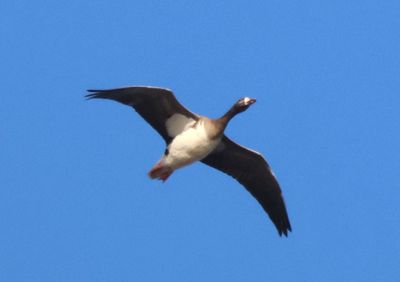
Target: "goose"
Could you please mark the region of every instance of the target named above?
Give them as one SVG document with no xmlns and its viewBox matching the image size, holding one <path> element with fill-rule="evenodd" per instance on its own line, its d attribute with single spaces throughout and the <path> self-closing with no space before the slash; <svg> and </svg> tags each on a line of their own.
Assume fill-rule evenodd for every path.
<svg viewBox="0 0 400 282">
<path fill-rule="evenodd" d="M 160 160 L 151 169 L 148 174 L 151 179 L 167 180 L 175 170 L 199 161 L 205 164 L 231 176 L 244 186 L 259 203 L 272 220 L 280 237 L 283 233 L 287 237 L 291 227 L 281 190 L 276 178 L 267 162 L 260 153 L 241 146 L 229 139 L 224 132 L 230 120 L 236 115 L 247 110 L 256 100 L 248 97 L 240 98 L 221 118 L 213 119 L 192 113 L 178 102 L 171 90 L 164 88 L 145 86 L 132 86 L 121 88 L 102 90 L 88 90 L 87 99 L 109 99 L 130 106 L 158 132 L 166 143 L 166 149 Z"/>
</svg>

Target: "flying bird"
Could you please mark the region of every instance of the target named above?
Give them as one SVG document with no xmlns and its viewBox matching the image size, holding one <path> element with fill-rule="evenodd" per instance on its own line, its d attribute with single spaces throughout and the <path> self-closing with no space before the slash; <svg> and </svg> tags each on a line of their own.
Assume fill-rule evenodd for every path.
<svg viewBox="0 0 400 282">
<path fill-rule="evenodd" d="M 159 133 L 166 143 L 166 149 L 161 158 L 148 173 L 150 178 L 166 181 L 175 170 L 199 161 L 233 177 L 247 189 L 262 206 L 274 224 L 280 236 L 284 233 L 286 237 L 291 227 L 279 184 L 268 164 L 261 154 L 237 144 L 225 136 L 224 132 L 230 120 L 238 114 L 247 110 L 257 100 L 246 97 L 238 100 L 221 118 L 213 119 L 192 113 L 179 103 L 171 90 L 163 88 L 143 86 L 133 86 L 122 88 L 103 90 L 89 90 L 85 98 L 92 99 L 96 98 L 113 100 L 132 107 Z"/>
</svg>

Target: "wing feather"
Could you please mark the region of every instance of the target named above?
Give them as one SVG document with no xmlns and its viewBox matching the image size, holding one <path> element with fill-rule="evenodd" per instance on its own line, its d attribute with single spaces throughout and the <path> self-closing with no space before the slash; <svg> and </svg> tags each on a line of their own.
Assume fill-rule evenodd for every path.
<svg viewBox="0 0 400 282">
<path fill-rule="evenodd" d="M 202 162 L 227 174 L 233 177 L 245 187 L 261 205 L 275 225 L 280 235 L 284 234 L 286 237 L 291 227 L 280 187 L 268 164 L 261 154 L 241 146 L 235 143 L 225 136 L 222 138 L 222 145 L 220 150 L 216 150 L 206 157 Z"/>
<path fill-rule="evenodd" d="M 110 99 L 132 107 L 161 135 L 168 145 L 173 138 L 168 133 L 166 126 L 166 121 L 175 114 L 181 114 L 191 119 L 197 120 L 199 117 L 188 110 L 178 102 L 171 90 L 162 88 L 143 86 L 131 86 L 133 87 L 128 87 L 105 90 L 87 90 L 91 93 L 85 96 L 89 99 L 101 98 L 99 99 Z"/>
</svg>

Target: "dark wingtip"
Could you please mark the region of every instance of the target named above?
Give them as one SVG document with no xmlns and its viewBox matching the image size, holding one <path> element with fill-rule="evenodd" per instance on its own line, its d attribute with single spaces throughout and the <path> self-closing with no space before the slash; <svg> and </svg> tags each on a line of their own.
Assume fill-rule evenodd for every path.
<svg viewBox="0 0 400 282">
<path fill-rule="evenodd" d="M 286 209 L 284 207 L 283 216 L 284 217 L 281 217 L 280 223 L 276 224 L 275 222 L 275 224 L 278 230 L 280 237 L 283 233 L 285 236 L 286 237 L 288 237 L 289 232 L 292 232 L 292 228 L 290 222 Z"/>
<path fill-rule="evenodd" d="M 288 237 L 289 232 L 292 232 L 292 228 L 290 222 L 288 221 L 281 226 L 277 228 L 278 230 L 279 235 L 281 238 L 283 234 L 284 236 L 287 237 Z"/>
<path fill-rule="evenodd" d="M 281 238 L 283 234 L 286 238 L 288 235 L 287 230 L 278 230 L 279 235 Z"/>
<path fill-rule="evenodd" d="M 92 89 L 85 90 L 88 92 L 91 93 L 96 93 L 107 92 L 107 90 Z"/>
<path fill-rule="evenodd" d="M 87 100 L 98 98 L 102 98 L 101 92 L 104 92 L 101 90 L 97 90 L 89 89 L 86 91 L 90 93 L 84 96 L 86 99 Z"/>
<path fill-rule="evenodd" d="M 95 94 L 88 94 L 83 97 L 87 98 L 85 99 L 88 100 L 96 98 L 96 95 Z"/>
</svg>

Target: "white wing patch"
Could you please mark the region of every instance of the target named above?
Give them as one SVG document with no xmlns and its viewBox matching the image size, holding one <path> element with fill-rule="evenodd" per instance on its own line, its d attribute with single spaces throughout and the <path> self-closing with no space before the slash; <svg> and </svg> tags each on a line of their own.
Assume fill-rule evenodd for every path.
<svg viewBox="0 0 400 282">
<path fill-rule="evenodd" d="M 170 118 L 166 120 L 166 127 L 168 135 L 172 138 L 174 138 L 188 128 L 193 125 L 196 121 L 193 119 L 181 114 L 175 114 L 170 117 Z"/>
</svg>

